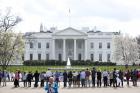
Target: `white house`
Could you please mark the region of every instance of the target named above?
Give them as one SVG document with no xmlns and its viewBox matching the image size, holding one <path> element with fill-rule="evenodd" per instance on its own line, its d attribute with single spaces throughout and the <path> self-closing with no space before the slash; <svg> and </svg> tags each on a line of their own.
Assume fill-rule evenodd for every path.
<svg viewBox="0 0 140 93">
<path fill-rule="evenodd" d="M 61 60 L 66 61 L 68 57 L 73 60 L 89 60 L 96 61 L 109 62 L 109 61 L 113 62 L 113 61 L 112 57 L 114 48 L 113 39 L 116 36 L 121 34 L 118 32 L 109 32 L 93 31 L 87 30 L 89 29 L 78 30 L 71 27 L 66 28 L 62 30 L 57 30 L 56 28 L 52 28 L 48 31 L 44 31 L 43 28 L 42 24 L 40 27 L 40 32 L 27 32 L 25 35 L 25 49 L 24 60 Z"/>
</svg>

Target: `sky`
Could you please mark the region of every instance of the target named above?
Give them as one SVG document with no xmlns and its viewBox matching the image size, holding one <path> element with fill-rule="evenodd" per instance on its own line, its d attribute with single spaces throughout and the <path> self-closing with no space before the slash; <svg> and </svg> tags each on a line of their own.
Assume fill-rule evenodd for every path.
<svg viewBox="0 0 140 93">
<path fill-rule="evenodd" d="M 40 24 L 42 23 L 45 29 L 49 30 L 51 26 L 52 27 L 57 27 L 57 29 L 64 29 L 70 26 L 76 29 L 82 29 L 82 27 L 89 27 L 90 30 L 95 29 L 105 32 L 116 32 L 121 31 L 121 33 L 128 34 L 132 36 L 136 36 L 140 35 L 140 0 L 0 0 L 0 14 L 4 13 L 5 12 L 7 8 L 11 8 L 12 14 L 19 16 L 22 18 L 22 22 L 19 23 L 16 28 L 16 31 L 19 31 L 23 33 L 28 32 L 39 32 Z"/>
</svg>

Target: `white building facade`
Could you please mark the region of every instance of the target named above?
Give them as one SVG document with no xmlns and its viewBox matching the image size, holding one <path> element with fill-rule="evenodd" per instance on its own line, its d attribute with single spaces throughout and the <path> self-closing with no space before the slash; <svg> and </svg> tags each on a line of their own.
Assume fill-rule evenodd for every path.
<svg viewBox="0 0 140 93">
<path fill-rule="evenodd" d="M 106 32 L 96 31 L 82 30 L 78 30 L 71 27 L 61 30 L 58 30 L 54 28 L 48 31 L 43 31 L 42 27 L 41 26 L 40 32 L 29 32 L 25 34 L 25 47 L 24 60 L 59 60 L 66 61 L 68 57 L 69 58 L 72 60 L 87 60 L 103 62 L 113 62 L 113 56 L 112 58 L 114 47 L 114 45 L 113 38 L 120 34 L 117 32 Z"/>
</svg>

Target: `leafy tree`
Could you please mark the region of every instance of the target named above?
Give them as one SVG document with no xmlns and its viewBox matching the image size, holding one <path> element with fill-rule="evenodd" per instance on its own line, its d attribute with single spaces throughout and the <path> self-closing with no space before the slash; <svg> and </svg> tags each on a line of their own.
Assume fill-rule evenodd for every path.
<svg viewBox="0 0 140 93">
<path fill-rule="evenodd" d="M 1 65 L 3 70 L 7 68 L 7 66 L 13 63 L 17 58 L 21 58 L 21 56 L 23 53 L 24 45 L 22 37 L 22 34 L 20 33 L 15 33 L 13 28 L 21 21 L 21 18 L 17 16 L 11 15 L 11 13 L 9 9 L 6 13 L 6 15 L 0 15 L 0 65 Z"/>
<path fill-rule="evenodd" d="M 138 59 L 138 48 L 139 50 L 138 45 L 136 39 L 133 38 L 127 35 L 125 36 L 122 35 L 115 37 L 114 41 L 115 45 L 115 50 L 113 54 L 115 55 L 113 56 L 115 60 L 116 61 L 123 62 L 125 64 L 131 64 L 135 63 Z"/>
</svg>

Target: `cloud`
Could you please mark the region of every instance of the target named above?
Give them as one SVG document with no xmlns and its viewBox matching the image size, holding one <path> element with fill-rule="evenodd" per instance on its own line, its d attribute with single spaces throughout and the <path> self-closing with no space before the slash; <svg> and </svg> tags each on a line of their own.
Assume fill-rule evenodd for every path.
<svg viewBox="0 0 140 93">
<path fill-rule="evenodd" d="M 139 26 L 140 22 L 140 5 L 139 7 L 140 1 L 138 0 L 132 0 L 134 1 L 128 0 L 58 0 L 10 0 L 0 0 L 0 9 L 2 10 L 7 7 L 12 7 L 12 11 L 17 15 L 21 16 L 23 20 L 18 26 L 17 30 L 21 30 L 22 32 L 35 31 L 39 31 L 40 22 L 46 25 L 48 30 L 50 26 L 56 26 L 60 29 L 64 28 L 69 26 L 69 16 L 70 14 L 71 20 L 71 26 L 79 29 L 82 27 L 88 27 L 88 25 L 91 29 L 95 26 L 97 26 L 97 29 L 104 31 L 117 31 L 121 30 L 125 33 L 126 32 L 130 34 L 135 35 L 140 34 L 139 30 L 140 28 Z M 69 8 L 71 9 L 71 13 L 69 14 Z"/>
</svg>

